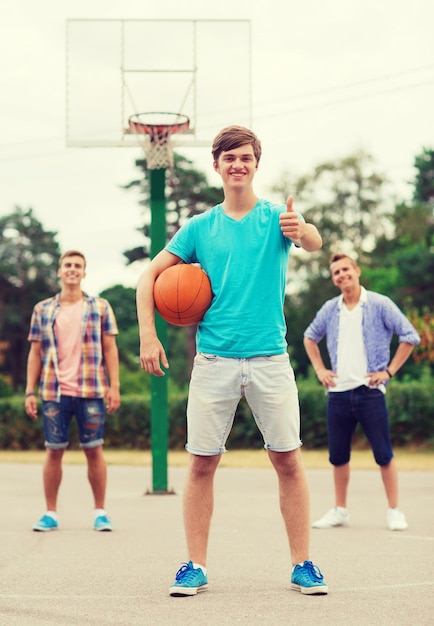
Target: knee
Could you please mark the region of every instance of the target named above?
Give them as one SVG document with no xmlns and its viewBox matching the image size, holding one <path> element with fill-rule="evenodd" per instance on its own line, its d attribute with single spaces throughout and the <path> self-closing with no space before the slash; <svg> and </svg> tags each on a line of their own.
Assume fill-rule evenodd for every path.
<svg viewBox="0 0 434 626">
<path fill-rule="evenodd" d="M 93 462 L 97 461 L 102 458 L 103 458 L 103 450 L 102 446 L 95 446 L 93 447 L 84 447 L 82 448 L 88 461 L 89 462 Z"/>
<path fill-rule="evenodd" d="M 304 472 L 303 468 L 300 449 L 288 452 L 277 452 L 269 451 L 269 457 L 276 471 L 280 475 L 292 476 L 300 472 Z"/>
<path fill-rule="evenodd" d="M 54 449 L 50 448 L 46 448 L 46 452 L 47 458 L 50 462 L 55 463 L 60 463 L 63 457 L 64 452 L 65 448 Z"/>
<path fill-rule="evenodd" d="M 190 470 L 190 474 L 192 478 L 196 479 L 207 478 L 213 476 L 220 461 L 221 455 L 205 456 L 191 455 Z"/>
</svg>

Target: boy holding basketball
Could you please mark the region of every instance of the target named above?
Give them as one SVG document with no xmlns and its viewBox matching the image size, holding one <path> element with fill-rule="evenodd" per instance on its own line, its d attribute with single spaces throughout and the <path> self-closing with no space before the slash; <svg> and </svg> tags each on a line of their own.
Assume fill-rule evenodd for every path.
<svg viewBox="0 0 434 626">
<path fill-rule="evenodd" d="M 198 327 L 196 355 L 190 383 L 187 413 L 187 449 L 190 454 L 190 465 L 183 498 L 184 525 L 189 559 L 178 571 L 169 594 L 175 596 L 190 596 L 207 589 L 206 557 L 213 506 L 213 486 L 214 476 L 226 443 L 239 401 L 244 396 L 248 402 L 279 480 L 280 504 L 290 548 L 292 562 L 291 587 L 307 595 L 326 594 L 328 590 L 320 570 L 309 559 L 309 492 L 301 458 L 300 423 L 297 387 L 287 352 L 285 319 L 283 312 L 288 257 L 292 242 L 308 251 L 318 250 L 323 243 L 316 227 L 306 223 L 294 209 L 291 197 L 281 206 L 259 198 L 254 194 L 253 183 L 261 155 L 261 144 L 254 133 L 244 127 L 232 126 L 224 129 L 215 138 L 212 149 L 214 170 L 221 176 L 224 189 L 224 201 L 210 210 L 189 220 L 158 255 L 153 259 L 140 278 L 137 291 L 141 366 L 145 371 L 157 376 L 165 375 L 162 367 L 169 367 L 165 352 L 155 330 L 153 291 L 154 282 L 162 271 L 178 262 L 199 263 L 210 278 L 214 298 Z"/>
</svg>

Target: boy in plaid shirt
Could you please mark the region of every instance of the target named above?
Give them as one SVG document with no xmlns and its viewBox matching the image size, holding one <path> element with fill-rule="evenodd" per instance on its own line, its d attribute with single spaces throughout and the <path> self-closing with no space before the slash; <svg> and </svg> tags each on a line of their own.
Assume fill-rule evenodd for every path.
<svg viewBox="0 0 434 626">
<path fill-rule="evenodd" d="M 33 527 L 34 531 L 48 531 L 58 529 L 57 508 L 57 497 L 62 475 L 62 456 L 69 443 L 69 428 L 72 417 L 76 417 L 81 446 L 87 458 L 88 476 L 95 502 L 94 529 L 100 531 L 111 531 L 113 526 L 105 511 L 105 499 L 107 472 L 102 446 L 105 421 L 105 409 L 109 414 L 120 406 L 119 364 L 116 337 L 118 331 L 115 316 L 108 302 L 101 298 L 89 296 L 81 290 L 81 282 L 85 275 L 86 259 L 80 251 L 69 250 L 60 257 L 58 275 L 62 285 L 60 293 L 36 304 L 33 311 L 28 338 L 31 345 L 28 358 L 25 410 L 32 419 L 38 418 L 38 407 L 35 389 L 39 384 L 39 395 L 42 401 L 42 414 L 47 454 L 43 474 L 47 511 Z"/>
</svg>

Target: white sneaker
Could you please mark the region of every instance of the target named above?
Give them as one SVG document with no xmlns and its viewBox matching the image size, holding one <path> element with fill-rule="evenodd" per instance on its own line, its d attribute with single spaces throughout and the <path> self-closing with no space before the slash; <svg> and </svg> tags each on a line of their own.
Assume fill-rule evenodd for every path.
<svg viewBox="0 0 434 626">
<path fill-rule="evenodd" d="M 327 512 L 322 518 L 314 522 L 312 525 L 313 528 L 321 529 L 342 526 L 347 526 L 349 522 L 349 514 L 336 507 L 334 507 Z"/>
<path fill-rule="evenodd" d="M 387 514 L 387 525 L 389 530 L 404 530 L 408 528 L 408 524 L 406 520 L 405 515 L 397 508 L 393 509 L 388 507 Z"/>
</svg>

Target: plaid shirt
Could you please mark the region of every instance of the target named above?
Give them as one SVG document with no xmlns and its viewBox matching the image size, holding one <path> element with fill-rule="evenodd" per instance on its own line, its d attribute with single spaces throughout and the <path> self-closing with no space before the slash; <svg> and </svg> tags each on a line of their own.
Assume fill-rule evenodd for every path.
<svg viewBox="0 0 434 626">
<path fill-rule="evenodd" d="M 114 335 L 118 334 L 118 329 L 113 311 L 109 303 L 104 299 L 97 297 L 91 297 L 83 292 L 82 325 L 82 346 L 78 385 L 79 385 L 79 397 L 88 398 L 101 398 L 105 396 L 108 384 L 105 369 L 102 348 L 102 338 L 103 334 Z M 39 388 L 39 393 L 42 400 L 47 401 L 60 401 L 59 368 L 58 362 L 57 343 L 54 328 L 56 317 L 60 309 L 60 293 L 36 304 L 33 310 L 28 338 L 30 342 L 41 341 L 42 357 L 42 364 Z"/>
</svg>

